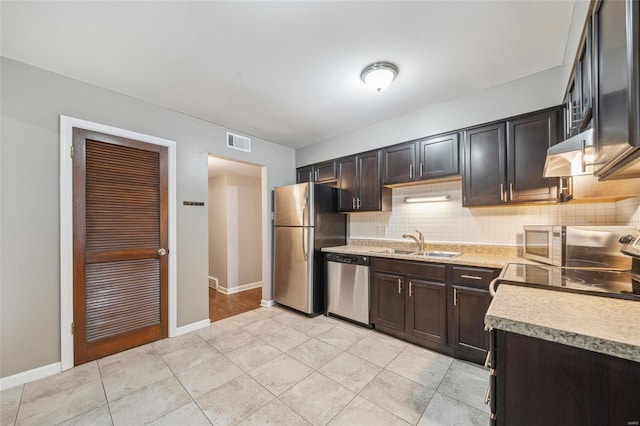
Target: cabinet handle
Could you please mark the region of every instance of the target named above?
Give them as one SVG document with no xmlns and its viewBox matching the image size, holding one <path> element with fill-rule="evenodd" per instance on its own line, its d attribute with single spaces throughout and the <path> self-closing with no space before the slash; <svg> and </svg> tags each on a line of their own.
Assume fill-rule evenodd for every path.
<svg viewBox="0 0 640 426">
<path fill-rule="evenodd" d="M 423 176 L 423 163 L 420 163 L 420 176 Z"/>
<path fill-rule="evenodd" d="M 513 183 L 510 183 L 509 186 L 509 196 L 511 201 L 515 200 L 514 199 L 513 192 Z"/>
<path fill-rule="evenodd" d="M 409 281 L 409 297 L 412 297 L 413 292 L 412 291 L 413 284 L 412 281 Z"/>
<path fill-rule="evenodd" d="M 485 398 L 484 403 L 488 405 L 490 401 L 491 397 L 491 387 L 489 386 L 487 390 Z"/>
<path fill-rule="evenodd" d="M 505 201 L 504 192 L 504 185 L 502 184 L 500 184 L 500 200 L 504 202 Z"/>
<path fill-rule="evenodd" d="M 413 164 L 410 164 L 409 167 L 409 178 L 413 178 Z"/>
<path fill-rule="evenodd" d="M 398 293 L 401 294 L 402 292 L 402 279 L 399 278 L 398 281 Z"/>
<path fill-rule="evenodd" d="M 457 289 L 454 288 L 454 306 L 458 305 L 457 304 L 458 298 L 458 294 Z"/>
<path fill-rule="evenodd" d="M 477 276 L 462 274 L 461 277 L 462 278 L 477 280 L 482 280 L 482 278 L 478 276 Z"/>
<path fill-rule="evenodd" d="M 355 210 L 356 208 L 356 200 L 354 196 L 352 199 L 352 209 Z"/>
</svg>

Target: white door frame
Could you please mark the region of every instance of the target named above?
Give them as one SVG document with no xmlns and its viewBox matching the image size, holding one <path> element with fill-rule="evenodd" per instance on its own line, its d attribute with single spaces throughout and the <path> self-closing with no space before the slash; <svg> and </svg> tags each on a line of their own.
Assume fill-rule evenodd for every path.
<svg viewBox="0 0 640 426">
<path fill-rule="evenodd" d="M 70 326 L 73 322 L 73 185 L 73 173 L 72 160 L 70 155 L 73 138 L 73 127 L 141 141 L 148 143 L 168 147 L 168 229 L 169 252 L 168 301 L 168 313 L 169 337 L 176 335 L 177 323 L 177 299 L 176 200 L 176 142 L 169 140 L 61 115 L 60 120 L 60 275 L 61 289 L 60 293 L 61 345 L 61 370 L 66 370 L 74 367 L 74 341 Z"/>
</svg>

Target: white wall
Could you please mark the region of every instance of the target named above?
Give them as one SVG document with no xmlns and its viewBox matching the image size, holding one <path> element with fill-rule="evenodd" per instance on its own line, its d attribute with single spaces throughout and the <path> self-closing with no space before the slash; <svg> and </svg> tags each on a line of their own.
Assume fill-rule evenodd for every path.
<svg viewBox="0 0 640 426">
<path fill-rule="evenodd" d="M 257 283 L 262 281 L 261 230 L 261 206 L 260 179 L 251 177 L 229 174 L 227 178 L 227 212 L 228 288 Z"/>
<path fill-rule="evenodd" d="M 348 133 L 296 150 L 296 163 L 298 167 L 330 159 L 378 148 L 435 134 L 458 129 L 558 105 L 562 102 L 563 89 L 562 68 L 558 67 L 439 104 L 431 105 L 409 114 L 404 115 L 352 132 Z"/>
<path fill-rule="evenodd" d="M 184 206 L 182 201 L 206 201 L 208 196 L 208 154 L 266 166 L 268 192 L 276 186 L 291 184 L 295 181 L 294 150 L 253 137 L 253 153 L 246 153 L 226 148 L 225 139 L 226 128 L 2 57 L 0 63 L 2 138 L 1 172 L 0 275 L 0 378 L 60 361 L 59 142 L 59 115 L 64 115 L 177 141 L 177 254 L 177 317 L 178 327 L 208 319 L 208 212 L 206 207 Z M 263 299 L 271 300 L 270 268 L 264 276 Z M 271 232 L 265 245 L 271 246 Z"/>
<path fill-rule="evenodd" d="M 209 215 L 208 219 L 209 227 L 209 276 L 218 279 L 218 285 L 227 288 L 227 226 L 226 191 L 226 175 L 220 175 L 209 180 L 209 196 L 208 203 Z"/>
<path fill-rule="evenodd" d="M 261 214 L 262 209 L 261 190 L 261 179 L 253 177 L 231 174 L 223 174 L 209 180 L 209 254 L 210 276 L 218 279 L 223 291 L 245 285 L 258 283 L 262 281 L 262 256 L 261 247 L 262 243 Z"/>
<path fill-rule="evenodd" d="M 366 213 L 356 213 L 349 216 L 350 238 L 378 238 L 401 239 L 404 233 L 414 233 L 415 228 L 424 233 L 426 241 L 439 242 L 462 242 L 517 246 L 522 243 L 522 226 L 531 224 L 614 225 L 634 225 L 640 227 L 640 197 L 615 202 L 601 203 L 574 203 L 549 205 L 469 208 L 462 207 L 461 181 L 445 183 L 430 184 L 393 189 L 392 212 Z M 434 203 L 408 204 L 404 203 L 404 197 L 414 195 L 442 195 L 449 194 L 452 200 Z"/>
</svg>

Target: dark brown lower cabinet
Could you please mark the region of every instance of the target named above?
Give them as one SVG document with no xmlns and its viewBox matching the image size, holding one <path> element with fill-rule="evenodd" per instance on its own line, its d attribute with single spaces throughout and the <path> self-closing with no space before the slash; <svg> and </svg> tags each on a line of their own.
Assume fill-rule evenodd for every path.
<svg viewBox="0 0 640 426">
<path fill-rule="evenodd" d="M 408 262 L 377 258 L 373 258 L 372 264 L 371 285 L 372 302 L 371 309 L 371 321 L 378 330 L 402 339 L 433 349 L 447 352 L 447 302 L 446 265 L 439 265 L 420 262 Z"/>
<path fill-rule="evenodd" d="M 431 341 L 438 344 L 446 345 L 447 341 L 447 287 L 445 282 L 426 281 L 410 277 L 408 277 L 408 292 L 406 300 L 407 304 L 405 326 L 405 332 L 416 338 Z"/>
<path fill-rule="evenodd" d="M 460 286 L 453 284 L 453 301 L 452 342 L 455 355 L 462 358 L 479 363 L 484 362 L 488 348 L 488 334 L 484 329 L 484 317 L 488 309 L 491 302 L 491 297 L 487 289 Z"/>
<path fill-rule="evenodd" d="M 499 330 L 493 330 L 494 345 L 492 356 L 493 377 L 492 398 L 492 424 L 525 426 L 532 425 L 637 425 L 640 421 L 640 363 L 583 349 Z"/>
</svg>

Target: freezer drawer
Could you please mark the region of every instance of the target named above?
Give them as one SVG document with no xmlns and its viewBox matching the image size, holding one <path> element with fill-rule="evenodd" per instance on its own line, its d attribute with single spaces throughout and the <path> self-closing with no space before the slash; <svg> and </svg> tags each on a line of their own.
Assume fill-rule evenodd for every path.
<svg viewBox="0 0 640 426">
<path fill-rule="evenodd" d="M 327 283 L 328 287 L 327 292 L 328 300 L 327 313 L 342 317 L 369 326 L 369 272 L 368 259 L 364 257 L 365 261 L 350 261 L 348 256 L 327 255 Z M 359 256 L 360 260 L 363 258 Z"/>
</svg>

